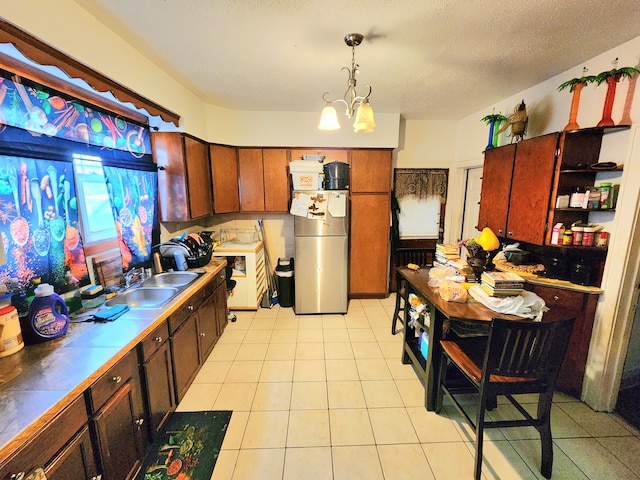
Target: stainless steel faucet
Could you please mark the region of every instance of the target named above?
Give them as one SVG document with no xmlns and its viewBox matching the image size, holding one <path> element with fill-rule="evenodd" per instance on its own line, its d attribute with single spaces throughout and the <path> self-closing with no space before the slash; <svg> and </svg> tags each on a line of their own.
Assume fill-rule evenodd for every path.
<svg viewBox="0 0 640 480">
<path fill-rule="evenodd" d="M 130 288 L 132 284 L 132 280 L 137 277 L 136 282 L 138 282 L 145 279 L 145 269 L 142 267 L 138 268 L 135 268 L 125 273 L 123 277 L 125 285 L 125 289 Z"/>
</svg>

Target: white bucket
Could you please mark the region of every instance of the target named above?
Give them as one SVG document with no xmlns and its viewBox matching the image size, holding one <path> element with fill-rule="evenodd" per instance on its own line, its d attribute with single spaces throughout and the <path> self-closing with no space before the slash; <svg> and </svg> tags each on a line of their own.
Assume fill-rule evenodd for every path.
<svg viewBox="0 0 640 480">
<path fill-rule="evenodd" d="M 0 357 L 4 357 L 17 352 L 23 348 L 24 344 L 18 315 L 16 308 L 12 306 L 7 306 L 0 309 Z"/>
</svg>

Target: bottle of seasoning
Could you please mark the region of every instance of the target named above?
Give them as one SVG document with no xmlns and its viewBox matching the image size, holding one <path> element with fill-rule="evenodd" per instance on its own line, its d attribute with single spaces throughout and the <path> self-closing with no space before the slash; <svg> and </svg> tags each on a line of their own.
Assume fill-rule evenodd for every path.
<svg viewBox="0 0 640 480">
<path fill-rule="evenodd" d="M 600 184 L 600 209 L 606 209 L 611 208 L 611 192 L 612 186 L 610 182 L 605 182 Z"/>
<path fill-rule="evenodd" d="M 585 188 L 578 186 L 571 195 L 570 200 L 569 207 L 574 208 L 583 208 L 583 204 L 585 199 Z"/>
<path fill-rule="evenodd" d="M 563 236 L 563 238 L 562 245 L 567 246 L 572 245 L 573 239 L 573 233 L 571 229 L 565 229 Z"/>
</svg>

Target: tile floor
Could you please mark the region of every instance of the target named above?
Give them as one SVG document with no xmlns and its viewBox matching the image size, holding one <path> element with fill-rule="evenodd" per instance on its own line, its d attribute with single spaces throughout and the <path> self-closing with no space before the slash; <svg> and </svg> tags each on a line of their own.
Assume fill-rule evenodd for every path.
<svg viewBox="0 0 640 480">
<path fill-rule="evenodd" d="M 390 335 L 390 321 L 394 300 L 393 296 L 384 300 L 351 300 L 347 315 L 296 316 L 291 308 L 274 307 L 253 312 L 238 312 L 238 321 L 229 325 L 177 410 L 230 409 L 233 415 L 211 480 L 322 480 L 473 479 L 473 436 L 453 407 L 447 405 L 439 416 L 423 407 L 423 388 L 412 368 L 400 362 L 401 334 Z M 554 479 L 640 479 L 640 433 L 614 414 L 597 413 L 576 399 L 559 393 L 554 400 L 552 423 L 554 438 Z M 483 474 L 485 479 L 541 479 L 539 468 L 540 445 L 534 429 L 490 429 L 485 439 Z M 509 411 L 510 405 L 501 404 L 491 415 L 499 416 Z"/>
</svg>

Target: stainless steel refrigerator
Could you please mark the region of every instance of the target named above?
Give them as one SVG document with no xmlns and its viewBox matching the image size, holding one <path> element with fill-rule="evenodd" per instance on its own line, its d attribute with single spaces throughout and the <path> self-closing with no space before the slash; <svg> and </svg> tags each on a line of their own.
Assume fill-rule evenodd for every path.
<svg viewBox="0 0 640 480">
<path fill-rule="evenodd" d="M 348 285 L 349 203 L 347 190 L 327 190 L 323 191 L 314 191 L 294 192 L 294 200 L 297 194 L 303 194 L 308 204 L 308 216 L 295 215 L 294 220 L 295 254 L 295 313 L 300 314 L 346 313 L 348 306 Z"/>
</svg>

